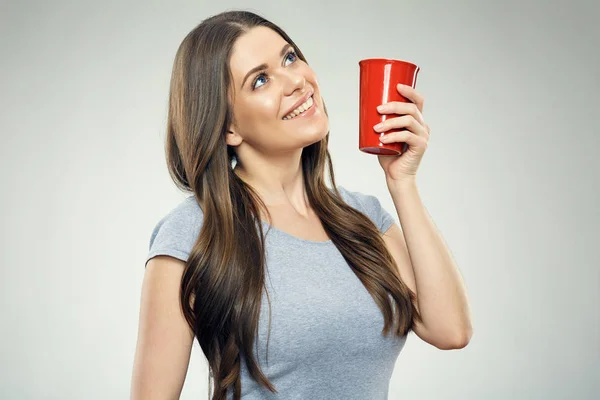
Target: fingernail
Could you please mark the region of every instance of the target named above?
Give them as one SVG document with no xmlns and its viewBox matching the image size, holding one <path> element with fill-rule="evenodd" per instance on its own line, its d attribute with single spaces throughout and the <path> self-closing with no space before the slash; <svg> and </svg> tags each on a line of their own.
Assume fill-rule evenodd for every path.
<svg viewBox="0 0 600 400">
<path fill-rule="evenodd" d="M 383 123 L 379 123 L 377 124 L 373 127 L 375 130 L 379 129 L 383 127 Z"/>
<path fill-rule="evenodd" d="M 385 108 L 385 107 L 382 103 L 382 105 L 377 106 L 377 110 L 379 111 L 383 111 Z"/>
</svg>

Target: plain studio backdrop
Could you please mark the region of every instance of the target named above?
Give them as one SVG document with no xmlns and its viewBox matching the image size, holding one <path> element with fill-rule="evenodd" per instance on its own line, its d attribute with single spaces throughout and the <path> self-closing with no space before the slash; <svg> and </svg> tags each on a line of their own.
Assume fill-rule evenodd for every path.
<svg viewBox="0 0 600 400">
<path fill-rule="evenodd" d="M 600 139 L 598 126 L 600 57 L 599 5 L 595 2 L 434 2 L 362 1 L 343 2 L 223 1 L 105 1 L 3 2 L 0 10 L 1 122 L 0 158 L 2 179 L 2 252 L 0 350 L 0 399 L 127 399 L 137 334 L 141 284 L 151 231 L 159 219 L 188 195 L 177 190 L 168 175 L 163 152 L 170 73 L 174 55 L 184 36 L 204 18 L 230 8 L 256 11 L 281 26 L 297 43 L 318 75 L 330 116 L 331 132 L 330 148 L 339 185 L 377 196 L 387 210 L 397 217 L 376 157 L 358 151 L 358 60 L 373 57 L 397 58 L 415 62 L 422 68 L 416 87 L 425 97 L 424 117 L 432 129 L 429 146 L 419 170 L 418 186 L 425 205 L 449 245 L 467 285 L 473 313 L 474 335 L 466 349 L 451 351 L 438 350 L 411 333 L 397 361 L 390 385 L 389 399 L 595 399 L 600 388 L 599 203 Z M 207 398 L 207 363 L 196 341 L 181 399 Z"/>
</svg>

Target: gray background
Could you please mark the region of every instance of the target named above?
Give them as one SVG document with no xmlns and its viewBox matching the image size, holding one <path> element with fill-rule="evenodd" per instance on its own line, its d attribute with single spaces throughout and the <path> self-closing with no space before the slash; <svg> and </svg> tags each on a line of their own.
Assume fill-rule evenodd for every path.
<svg viewBox="0 0 600 400">
<path fill-rule="evenodd" d="M 459 351 L 440 351 L 411 334 L 397 362 L 391 382 L 389 399 L 593 399 L 600 388 L 599 269 L 598 241 L 599 137 L 599 5 L 590 2 L 432 2 L 366 1 L 240 2 L 58 1 L 50 2 L 12 1 L 1 5 L 0 143 L 2 231 L 0 390 L 1 399 L 128 399 L 137 331 L 140 289 L 150 234 L 157 220 L 184 198 L 169 179 L 162 153 L 169 81 L 174 54 L 183 37 L 201 20 L 217 12 L 240 7 L 258 12 L 282 26 L 301 48 L 318 75 L 331 120 L 331 150 L 339 185 L 376 195 L 391 213 L 394 209 L 377 159 L 357 151 L 358 97 L 358 59 L 372 57 L 401 58 L 421 65 L 417 87 L 426 99 L 424 115 L 433 135 L 418 174 L 421 197 L 454 254 L 469 289 L 475 331 L 470 345 Z M 195 343 L 182 399 L 206 399 L 207 363 Z"/>
</svg>

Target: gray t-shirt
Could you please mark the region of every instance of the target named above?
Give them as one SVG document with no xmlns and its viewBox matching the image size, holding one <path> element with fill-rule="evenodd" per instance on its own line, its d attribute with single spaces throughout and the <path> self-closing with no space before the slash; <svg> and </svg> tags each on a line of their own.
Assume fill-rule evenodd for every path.
<svg viewBox="0 0 600 400">
<path fill-rule="evenodd" d="M 271 303 L 271 329 L 268 346 L 268 361 L 265 357 L 269 324 L 269 306 L 267 297 L 263 290 L 259 329 L 255 350 L 259 366 L 280 393 L 273 393 L 258 384 L 249 376 L 243 356 L 241 361 L 242 398 L 246 400 L 273 399 L 383 400 L 388 398 L 389 381 L 397 358 L 405 343 L 407 337 L 382 336 L 383 316 L 374 300 L 331 241 L 317 242 L 298 238 L 262 222 L 266 235 L 265 245 L 267 275 L 265 280 Z M 158 255 L 168 255 L 186 261 L 201 227 L 203 214 L 194 197 L 190 195 L 158 222 L 151 236 L 147 260 Z M 375 196 L 350 191 L 337 186 L 345 202 L 370 218 L 383 234 L 396 220 L 383 208 Z"/>
</svg>

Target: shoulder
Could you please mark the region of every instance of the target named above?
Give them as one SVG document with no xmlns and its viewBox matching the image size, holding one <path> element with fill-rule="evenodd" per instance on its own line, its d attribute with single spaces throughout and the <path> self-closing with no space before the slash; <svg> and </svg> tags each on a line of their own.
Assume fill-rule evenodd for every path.
<svg viewBox="0 0 600 400">
<path fill-rule="evenodd" d="M 361 192 L 348 189 L 346 187 L 338 185 L 337 187 L 343 200 L 348 204 L 356 208 L 363 208 L 363 203 L 369 195 L 367 195 Z"/>
<path fill-rule="evenodd" d="M 343 200 L 349 205 L 361 212 L 371 219 L 382 233 L 386 231 L 395 221 L 394 217 L 383 207 L 380 201 L 376 196 L 358 191 L 348 189 L 338 185 L 337 187 Z"/>
<path fill-rule="evenodd" d="M 376 196 L 358 191 L 348 189 L 342 186 L 338 186 L 338 189 L 341 195 L 345 202 L 353 207 L 358 209 L 363 212 L 371 210 L 375 208 L 381 207 L 381 203 Z"/>
<path fill-rule="evenodd" d="M 203 221 L 203 213 L 194 196 L 190 195 L 170 210 L 156 223 L 150 236 L 149 247 L 149 251 L 147 255 L 146 262 L 156 255 L 169 255 L 184 261 L 186 261 L 198 235 Z"/>
</svg>

